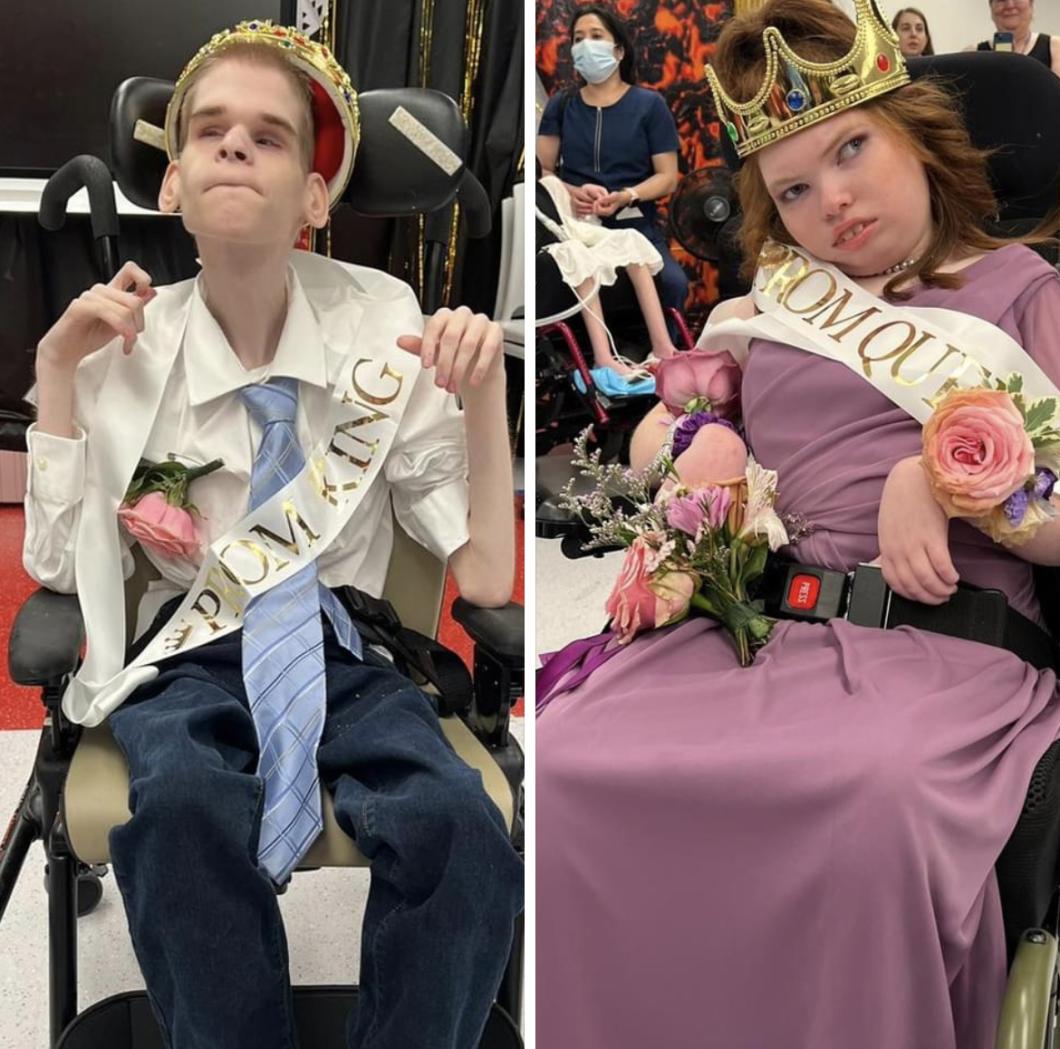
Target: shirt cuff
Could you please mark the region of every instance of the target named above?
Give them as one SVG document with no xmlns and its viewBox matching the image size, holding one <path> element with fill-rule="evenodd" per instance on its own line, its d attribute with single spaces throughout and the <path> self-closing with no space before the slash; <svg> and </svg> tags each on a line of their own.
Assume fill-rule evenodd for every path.
<svg viewBox="0 0 1060 1049">
<path fill-rule="evenodd" d="M 27 493 L 36 499 L 66 504 L 76 504 L 83 498 L 85 482 L 86 440 L 83 431 L 75 427 L 78 435 L 74 438 L 66 438 L 38 431 L 35 422 L 27 428 L 28 468 Z"/>
</svg>

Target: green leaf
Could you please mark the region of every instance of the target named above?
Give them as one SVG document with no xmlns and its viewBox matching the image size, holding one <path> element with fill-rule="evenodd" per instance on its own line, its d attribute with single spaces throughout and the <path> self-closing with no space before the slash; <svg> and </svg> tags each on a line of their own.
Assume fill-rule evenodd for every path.
<svg viewBox="0 0 1060 1049">
<path fill-rule="evenodd" d="M 744 580 L 748 583 L 758 578 L 764 571 L 769 550 L 767 544 L 763 543 L 762 545 L 754 547 L 745 569 Z"/>
<path fill-rule="evenodd" d="M 1046 398 L 1035 402 L 1025 414 L 1025 425 L 1027 430 L 1032 432 L 1050 422 L 1056 411 L 1056 398 Z"/>
<path fill-rule="evenodd" d="M 1013 373 L 1008 380 L 1007 388 L 1009 393 L 1017 393 L 1023 390 L 1023 376 L 1019 373 Z"/>
</svg>

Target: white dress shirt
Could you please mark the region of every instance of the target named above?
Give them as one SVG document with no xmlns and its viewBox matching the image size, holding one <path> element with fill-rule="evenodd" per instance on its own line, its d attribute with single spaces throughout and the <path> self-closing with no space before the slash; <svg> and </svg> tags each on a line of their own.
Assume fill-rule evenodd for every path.
<svg viewBox="0 0 1060 1049">
<path fill-rule="evenodd" d="M 349 347 L 328 344 L 319 327 L 328 308 L 327 296 L 318 293 L 311 302 L 293 267 L 288 270 L 288 313 L 273 362 L 249 371 L 239 361 L 202 297 L 201 277 L 195 281 L 182 346 L 169 375 L 161 405 L 142 456 L 154 462 L 174 458 L 194 467 L 220 457 L 224 467 L 192 483 L 189 496 L 200 512 L 204 548 L 226 532 L 247 513 L 251 470 L 261 434 L 237 393 L 240 387 L 284 375 L 299 381 L 298 433 L 307 454 L 324 440 L 332 389 Z M 391 503 L 404 530 L 443 561 L 468 540 L 468 504 L 466 444 L 463 418 L 453 396 L 434 385 L 433 378 L 410 353 L 409 366 L 419 373 L 387 458 L 350 521 L 317 562 L 321 582 L 330 587 L 351 583 L 376 596 L 382 592 L 392 545 Z M 27 572 L 43 585 L 61 592 L 75 592 L 74 561 L 85 486 L 86 434 L 83 419 L 90 413 L 74 410 L 80 435 L 70 440 L 30 429 L 24 561 Z M 145 553 L 162 575 L 142 601 L 135 634 L 141 633 L 163 601 L 190 588 L 202 560 L 171 559 L 145 548 Z M 79 368 L 77 394 L 79 406 L 99 388 L 103 369 L 92 369 L 90 357 Z M 422 332 L 422 316 L 411 289 L 404 287 L 399 309 L 408 310 L 408 334 Z M 394 278 L 355 267 L 369 292 L 377 285 L 394 297 Z M 161 296 L 145 308 L 145 327 L 164 319 L 157 310 L 172 308 L 173 299 Z M 124 576 L 132 572 L 131 538 L 121 529 Z"/>
</svg>

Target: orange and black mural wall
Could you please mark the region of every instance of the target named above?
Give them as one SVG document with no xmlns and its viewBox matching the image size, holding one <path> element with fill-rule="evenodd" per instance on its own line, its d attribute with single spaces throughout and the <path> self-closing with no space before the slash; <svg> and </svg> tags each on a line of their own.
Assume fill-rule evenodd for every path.
<svg viewBox="0 0 1060 1049">
<path fill-rule="evenodd" d="M 614 0 L 612 7 L 628 28 L 634 45 L 638 84 L 662 92 L 674 116 L 680 137 L 680 169 L 683 174 L 723 164 L 718 140 L 719 128 L 703 72 L 724 21 L 732 14 L 732 0 L 699 3 L 694 0 Z M 578 84 L 571 62 L 567 30 L 573 10 L 579 5 L 573 0 L 536 0 L 536 59 L 538 75 L 548 95 Z M 714 267 L 690 254 L 671 238 L 671 252 L 690 277 L 690 292 L 686 309 L 697 331 L 709 306 L 717 299 L 716 272 Z M 666 221 L 666 208 L 661 206 L 662 221 Z"/>
</svg>

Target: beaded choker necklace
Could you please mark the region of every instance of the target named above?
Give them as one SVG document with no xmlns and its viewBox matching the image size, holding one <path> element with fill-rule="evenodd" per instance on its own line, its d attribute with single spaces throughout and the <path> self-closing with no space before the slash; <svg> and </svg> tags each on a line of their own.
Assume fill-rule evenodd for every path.
<svg viewBox="0 0 1060 1049">
<path fill-rule="evenodd" d="M 920 260 L 916 258 L 910 258 L 906 260 L 874 274 L 868 276 L 873 277 L 889 276 L 903 271 L 910 268 Z"/>
</svg>

